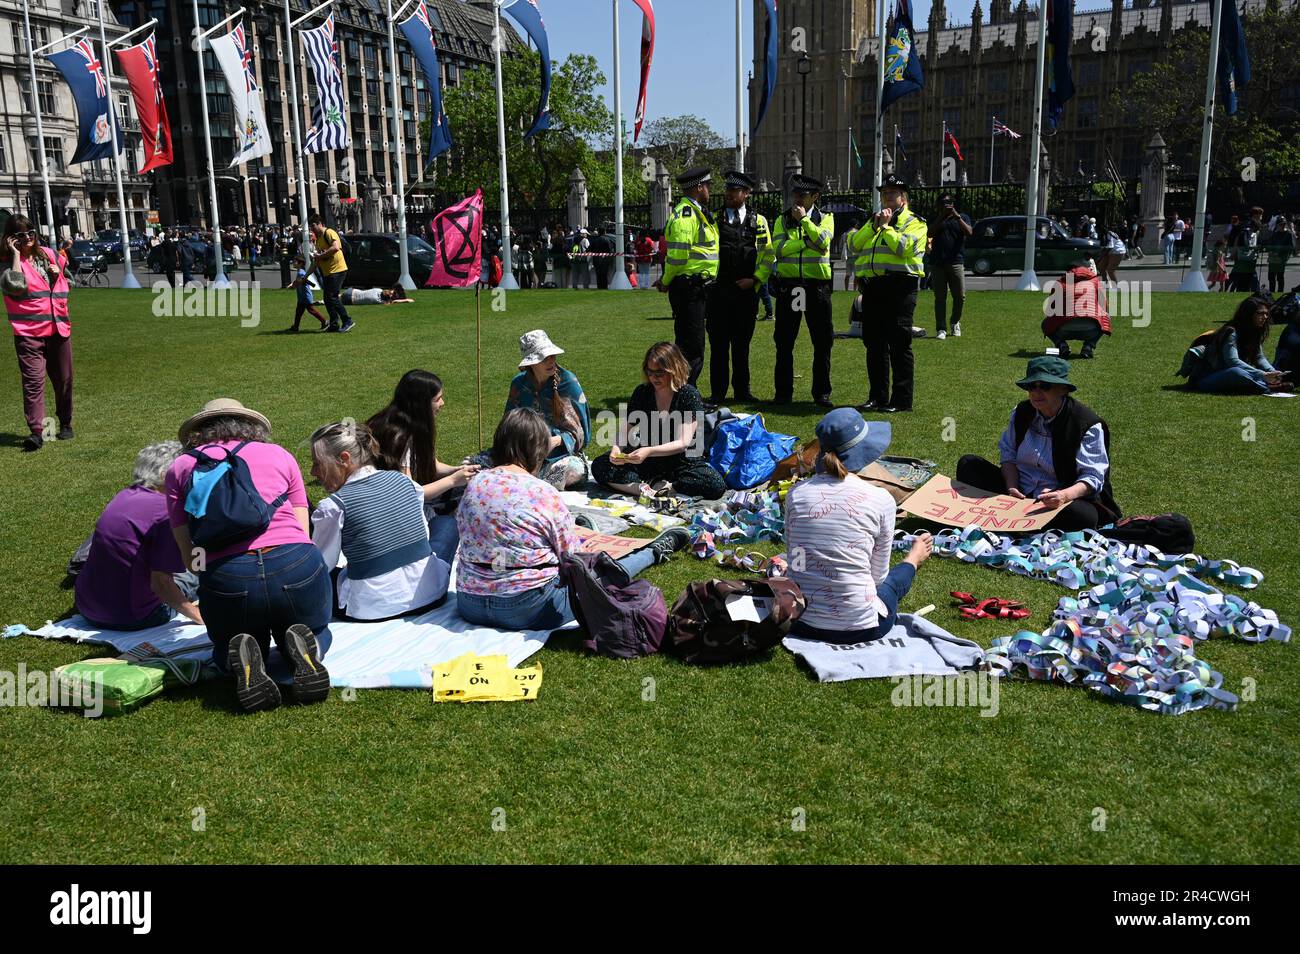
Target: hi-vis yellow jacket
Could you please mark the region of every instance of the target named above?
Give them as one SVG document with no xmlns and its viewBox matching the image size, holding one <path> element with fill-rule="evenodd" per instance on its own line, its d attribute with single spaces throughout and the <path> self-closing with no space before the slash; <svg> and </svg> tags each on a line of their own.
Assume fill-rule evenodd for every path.
<svg viewBox="0 0 1300 954">
<path fill-rule="evenodd" d="M 771 251 L 758 270 L 757 278 L 765 282 L 773 271 L 779 278 L 789 280 L 830 280 L 832 276 L 830 247 L 834 232 L 834 219 L 831 213 L 819 212 L 820 220 L 814 224 L 811 214 L 807 214 L 797 223 L 791 223 L 786 212 L 778 216 L 772 231 Z"/>
<path fill-rule="evenodd" d="M 707 279 L 716 277 L 719 263 L 718 228 L 713 217 L 690 197 L 683 197 L 675 206 L 665 229 L 666 253 L 664 270 L 661 282 L 665 287 L 678 276 L 700 275 Z"/>
<path fill-rule="evenodd" d="M 869 219 L 849 240 L 849 249 L 855 256 L 854 270 L 857 278 L 864 279 L 894 273 L 906 274 L 920 277 L 924 274 L 923 260 L 928 234 L 927 223 L 905 206 L 895 216 L 890 225 L 877 229 L 874 219 Z"/>
</svg>

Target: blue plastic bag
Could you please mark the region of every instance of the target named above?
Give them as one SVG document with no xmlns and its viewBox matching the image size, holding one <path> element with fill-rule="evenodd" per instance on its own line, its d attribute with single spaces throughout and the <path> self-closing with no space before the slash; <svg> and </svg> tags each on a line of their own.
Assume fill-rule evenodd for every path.
<svg viewBox="0 0 1300 954">
<path fill-rule="evenodd" d="M 792 436 L 772 433 L 765 429 L 761 415 L 753 415 L 744 419 L 727 421 L 719 426 L 710 450 L 709 459 L 710 465 L 723 476 L 728 487 L 734 489 L 748 489 L 770 479 L 778 463 L 791 454 L 798 438 Z"/>
</svg>

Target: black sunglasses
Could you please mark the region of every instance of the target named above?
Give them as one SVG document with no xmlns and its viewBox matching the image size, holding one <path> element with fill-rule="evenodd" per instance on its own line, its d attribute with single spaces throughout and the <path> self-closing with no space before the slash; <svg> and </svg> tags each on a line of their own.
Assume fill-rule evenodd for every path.
<svg viewBox="0 0 1300 954">
<path fill-rule="evenodd" d="M 1041 390 L 1045 391 L 1050 389 L 1053 385 L 1049 383 L 1040 381 L 1035 381 L 1030 383 L 1026 386 L 1026 390 Z"/>
</svg>

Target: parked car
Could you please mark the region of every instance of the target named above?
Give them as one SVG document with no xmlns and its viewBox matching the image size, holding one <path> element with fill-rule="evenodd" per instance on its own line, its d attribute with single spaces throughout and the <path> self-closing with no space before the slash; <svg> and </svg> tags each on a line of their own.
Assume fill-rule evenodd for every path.
<svg viewBox="0 0 1300 954">
<path fill-rule="evenodd" d="M 398 284 L 400 276 L 399 246 L 396 233 L 354 233 L 341 237 L 348 266 L 347 284 L 351 287 L 390 287 Z M 417 236 L 407 235 L 409 271 L 411 277 L 417 286 L 423 286 L 433 268 L 436 253 L 432 246 Z"/>
<path fill-rule="evenodd" d="M 974 224 L 973 233 L 965 242 L 965 260 L 967 268 L 982 276 L 990 275 L 999 270 L 1021 270 L 1024 264 L 1025 216 L 995 216 L 981 219 Z M 1075 238 L 1066 233 L 1057 223 L 1045 216 L 1038 216 L 1035 249 L 1035 271 L 1062 272 L 1080 258 L 1096 258 L 1102 249 L 1101 243 L 1095 240 Z"/>
<path fill-rule="evenodd" d="M 69 258 L 69 269 L 74 273 L 84 267 L 92 267 L 97 272 L 106 272 L 108 263 L 105 257 L 96 247 L 95 243 L 85 240 L 73 241 Z"/>
<path fill-rule="evenodd" d="M 121 263 L 124 258 L 121 243 L 121 234 L 120 229 L 100 229 L 95 235 L 93 242 L 111 263 Z M 129 230 L 128 234 L 130 242 L 133 261 L 138 261 L 143 259 L 148 243 L 144 234 L 136 230 Z"/>
</svg>

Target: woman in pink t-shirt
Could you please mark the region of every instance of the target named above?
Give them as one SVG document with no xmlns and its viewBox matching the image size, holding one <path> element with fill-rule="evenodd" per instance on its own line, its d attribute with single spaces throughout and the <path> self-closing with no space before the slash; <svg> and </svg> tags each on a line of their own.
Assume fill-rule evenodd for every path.
<svg viewBox="0 0 1300 954">
<path fill-rule="evenodd" d="M 310 538 L 308 500 L 298 462 L 288 451 L 270 441 L 270 423 L 264 416 L 232 399 L 212 400 L 182 425 L 178 438 L 187 450 L 169 469 L 165 483 L 169 520 L 182 557 L 199 578 L 199 601 L 217 667 L 234 675 L 238 701 L 246 712 L 273 708 L 281 702 L 280 691 L 265 665 L 273 639 L 280 651 L 276 667 L 291 675 L 294 695 L 298 702 L 319 702 L 328 696 L 329 676 L 321 661 L 330 644 L 328 625 L 332 610 L 331 580 L 323 559 Z M 222 461 L 227 450 L 235 453 L 247 466 L 257 494 L 268 504 L 281 499 L 265 530 L 245 541 L 209 552 L 194 546 L 191 537 L 192 515 L 186 510 L 191 475 L 198 462 L 194 452 Z"/>
</svg>

